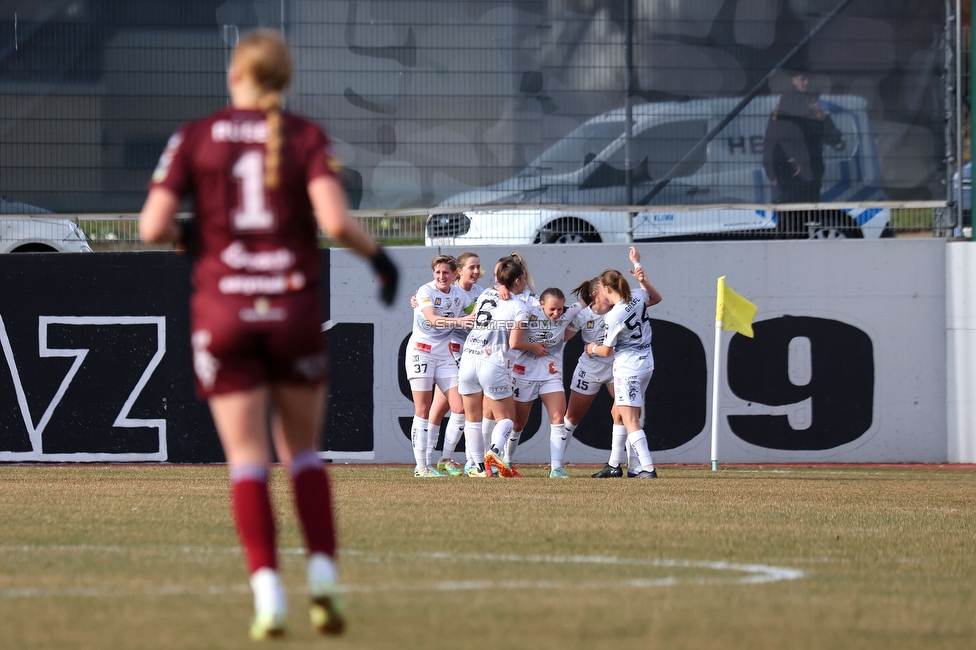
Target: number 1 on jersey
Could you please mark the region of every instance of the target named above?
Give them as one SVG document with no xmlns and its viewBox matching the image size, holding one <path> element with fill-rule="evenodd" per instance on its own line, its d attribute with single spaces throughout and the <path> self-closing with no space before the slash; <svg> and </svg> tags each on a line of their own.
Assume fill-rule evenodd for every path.
<svg viewBox="0 0 976 650">
<path fill-rule="evenodd" d="M 275 227 L 275 215 L 266 204 L 264 177 L 264 153 L 259 150 L 250 150 L 244 152 L 232 166 L 232 175 L 237 181 L 240 204 L 231 212 L 231 228 L 237 232 L 269 231 Z"/>
</svg>

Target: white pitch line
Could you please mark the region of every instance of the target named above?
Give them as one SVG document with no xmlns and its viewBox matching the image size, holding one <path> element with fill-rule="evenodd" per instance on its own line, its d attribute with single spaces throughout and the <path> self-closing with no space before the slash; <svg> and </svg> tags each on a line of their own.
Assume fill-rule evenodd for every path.
<svg viewBox="0 0 976 650">
<path fill-rule="evenodd" d="M 14 588 L 0 590 L 0 599 L 46 598 L 61 597 L 121 597 L 144 596 L 217 596 L 232 594 L 249 594 L 251 590 L 247 584 L 227 586 L 187 587 L 175 585 L 168 585 L 135 589 L 94 587 L 72 588 Z"/>
<path fill-rule="evenodd" d="M 431 591 L 478 591 L 512 589 L 593 589 L 627 587 L 640 589 L 673 587 L 684 584 L 757 584 L 800 579 L 806 576 L 803 570 L 760 564 L 743 564 L 730 562 L 573 555 L 539 555 L 421 552 L 382 553 L 345 549 L 341 554 L 369 562 L 397 562 L 405 560 L 470 563 L 477 564 L 489 562 L 518 564 L 587 565 L 609 565 L 660 568 L 694 569 L 743 574 L 733 578 L 674 577 L 591 582 L 572 582 L 553 580 L 525 580 L 489 581 L 485 580 L 365 584 L 345 584 L 340 586 L 341 593 L 365 593 Z M 214 596 L 249 593 L 246 584 L 229 586 L 194 587 L 174 585 L 155 586 L 138 589 L 86 587 L 82 588 L 12 588 L 0 590 L 0 599 L 68 597 L 171 596 Z M 187 546 L 165 547 L 130 547 L 107 545 L 1 545 L 0 553 L 21 552 L 62 552 L 105 553 L 172 552 L 194 554 L 220 553 L 240 553 L 236 547 L 195 547 Z M 303 555 L 305 550 L 298 548 L 279 549 L 282 555 Z"/>
<path fill-rule="evenodd" d="M 633 558 L 622 558 L 611 556 L 581 556 L 577 555 L 565 556 L 501 554 L 474 554 L 435 552 L 397 553 L 372 553 L 353 550 L 343 550 L 342 554 L 362 557 L 374 561 L 386 559 L 414 557 L 439 561 L 472 562 L 495 562 L 561 564 L 586 564 L 707 569 L 722 571 L 742 572 L 748 574 L 733 581 L 743 583 L 757 583 L 799 579 L 806 576 L 802 570 L 759 564 L 740 564 L 721 561 L 709 561 Z"/>
</svg>

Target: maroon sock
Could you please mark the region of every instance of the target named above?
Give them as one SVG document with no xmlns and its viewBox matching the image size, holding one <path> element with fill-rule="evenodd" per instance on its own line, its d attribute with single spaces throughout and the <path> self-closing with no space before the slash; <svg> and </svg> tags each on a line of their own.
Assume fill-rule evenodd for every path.
<svg viewBox="0 0 976 650">
<path fill-rule="evenodd" d="M 294 500 L 297 514 L 301 523 L 309 553 L 324 553 L 334 559 L 336 552 L 336 539 L 330 483 L 325 470 L 321 465 L 301 468 L 292 476 Z"/>
<path fill-rule="evenodd" d="M 277 569 L 275 523 L 267 481 L 247 479 L 232 479 L 232 509 L 239 539 L 243 548 L 250 575 L 262 568 Z"/>
</svg>

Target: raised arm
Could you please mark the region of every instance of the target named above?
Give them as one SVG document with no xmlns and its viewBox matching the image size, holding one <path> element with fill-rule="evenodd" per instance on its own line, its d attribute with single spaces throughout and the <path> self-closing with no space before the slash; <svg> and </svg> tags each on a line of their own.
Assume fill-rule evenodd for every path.
<svg viewBox="0 0 976 650">
<path fill-rule="evenodd" d="M 645 290 L 648 295 L 648 299 L 645 304 L 648 306 L 652 306 L 661 302 L 663 298 L 654 286 L 649 283 L 640 263 L 640 255 L 636 248 L 632 246 L 629 251 L 629 257 L 635 268 L 630 272 L 640 284 L 641 288 Z M 600 355 L 604 357 L 609 355 Z"/>
<path fill-rule="evenodd" d="M 652 306 L 661 302 L 663 298 L 656 288 L 648 281 L 642 268 L 638 268 L 631 271 L 631 273 L 640 284 L 641 288 L 645 290 L 648 295 L 648 300 L 644 303 L 648 306 Z"/>
</svg>

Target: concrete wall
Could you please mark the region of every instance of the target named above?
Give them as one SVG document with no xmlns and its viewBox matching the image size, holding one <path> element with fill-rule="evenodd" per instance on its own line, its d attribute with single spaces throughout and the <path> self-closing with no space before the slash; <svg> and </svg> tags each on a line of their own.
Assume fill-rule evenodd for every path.
<svg viewBox="0 0 976 650">
<path fill-rule="evenodd" d="M 706 463 L 709 459 L 710 396 L 716 278 L 725 274 L 729 285 L 758 305 L 755 340 L 724 332 L 720 406 L 720 462 L 943 462 L 947 461 L 946 244 L 941 240 L 897 240 L 641 244 L 643 265 L 665 300 L 648 312 L 655 321 L 654 353 L 658 364 L 647 396 L 649 440 L 658 462 Z M 409 294 L 430 278 L 429 263 L 436 249 L 398 248 L 391 252 L 404 271 L 404 293 L 396 309 L 382 312 L 371 297 L 370 274 L 363 264 L 344 251 L 333 251 L 331 301 L 333 322 L 376 322 L 373 367 L 375 404 L 373 449 L 361 454 L 336 454 L 336 460 L 366 458 L 386 462 L 411 462 L 410 444 L 402 421 L 412 415 L 412 405 L 394 371 L 400 348 L 410 332 Z M 625 270 L 629 265 L 624 245 L 589 245 L 528 248 L 525 252 L 539 291 L 554 284 L 565 291 L 610 266 Z M 569 462 L 605 462 L 609 445 L 609 420 L 593 414 L 589 432 L 579 432 L 568 453 Z M 541 424 L 535 432 L 526 431 L 516 459 L 526 462 L 548 461 L 548 424 Z M 485 248 L 478 251 L 489 272 L 497 258 L 511 252 L 508 248 Z M 573 369 L 578 349 L 565 360 L 567 372 Z"/>
<path fill-rule="evenodd" d="M 658 462 L 708 463 L 716 277 L 758 305 L 754 338 L 722 332 L 719 414 L 719 462 L 976 462 L 976 311 L 969 293 L 976 277 L 976 247 L 969 243 L 947 243 L 937 238 L 863 241 L 796 241 L 642 244 L 643 265 L 665 300 L 651 309 L 656 367 L 646 396 L 648 441 Z M 188 321 L 189 263 L 171 253 L 0 255 L 0 411 L 0 462 L 218 462 L 222 456 L 206 406 L 193 398 Z M 429 278 L 434 248 L 395 248 L 390 251 L 403 272 L 403 290 L 394 309 L 384 310 L 376 299 L 372 272 L 364 262 L 344 250 L 322 250 L 324 317 L 331 319 L 332 402 L 322 441 L 327 456 L 336 461 L 413 463 L 408 434 L 413 409 L 402 366 L 411 320 L 409 295 Z M 608 267 L 629 268 L 625 245 L 534 246 L 524 249 L 539 290 L 554 285 L 566 291 Z M 569 463 L 605 462 L 609 446 L 609 398 L 602 392 L 579 426 L 568 453 Z M 529 420 L 516 459 L 521 462 L 548 462 L 548 416 L 538 406 Z M 564 368 L 571 372 L 582 349 L 578 337 L 567 345 Z M 510 248 L 479 249 L 487 270 Z"/>
</svg>

